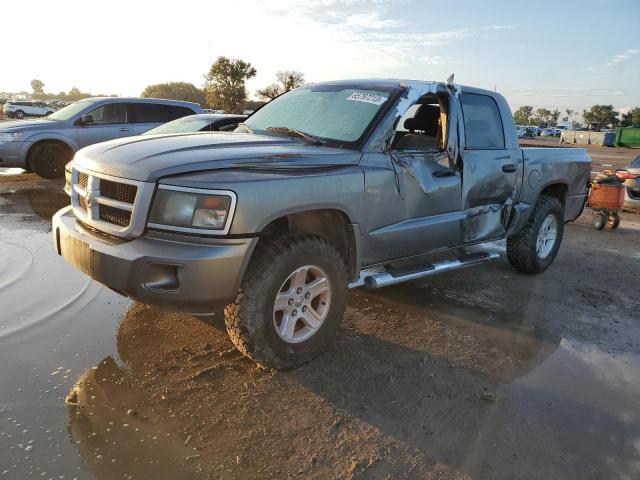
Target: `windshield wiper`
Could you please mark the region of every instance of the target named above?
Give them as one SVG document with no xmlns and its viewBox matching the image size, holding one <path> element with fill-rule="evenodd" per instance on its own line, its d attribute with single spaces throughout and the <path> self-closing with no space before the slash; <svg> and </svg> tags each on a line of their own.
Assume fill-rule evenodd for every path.
<svg viewBox="0 0 640 480">
<path fill-rule="evenodd" d="M 291 136 L 296 136 L 302 138 L 307 142 L 314 145 L 321 145 L 322 143 L 318 138 L 312 135 L 305 132 L 287 127 L 267 127 L 266 130 L 267 131 L 278 133 L 282 133 Z"/>
</svg>

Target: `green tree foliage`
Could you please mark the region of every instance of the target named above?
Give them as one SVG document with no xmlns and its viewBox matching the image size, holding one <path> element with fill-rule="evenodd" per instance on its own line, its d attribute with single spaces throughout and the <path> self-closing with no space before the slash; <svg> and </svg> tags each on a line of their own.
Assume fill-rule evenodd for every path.
<svg viewBox="0 0 640 480">
<path fill-rule="evenodd" d="M 89 96 L 88 94 L 84 94 L 75 86 L 70 89 L 66 96 L 66 100 L 72 101 L 76 101 Z"/>
<path fill-rule="evenodd" d="M 257 96 L 266 101 L 270 100 L 285 92 L 289 91 L 305 84 L 304 74 L 300 72 L 292 70 L 287 71 L 278 71 L 276 75 L 276 82 L 260 90 L 256 91 Z"/>
<path fill-rule="evenodd" d="M 555 109 L 552 113 L 551 111 L 550 121 L 551 125 L 555 126 L 558 123 L 561 113 L 559 110 Z"/>
<path fill-rule="evenodd" d="M 247 98 L 246 81 L 256 75 L 256 70 L 250 63 L 237 59 L 231 59 L 221 56 L 214 62 L 205 78 L 204 91 L 207 102 L 212 108 L 221 109 L 228 113 L 241 113 Z"/>
<path fill-rule="evenodd" d="M 533 112 L 533 106 L 521 106 L 513 113 L 514 119 L 516 124 L 521 125 L 527 125 L 531 124 L 531 119 Z"/>
<path fill-rule="evenodd" d="M 593 105 L 589 111 L 583 110 L 582 115 L 586 123 L 593 124 L 600 128 L 604 128 L 610 125 L 615 126 L 619 123 L 618 114 L 614 109 L 612 105 Z"/>
<path fill-rule="evenodd" d="M 622 118 L 620 124 L 622 127 L 634 125 L 640 125 L 640 107 L 635 107 L 628 112 L 624 114 L 622 114 Z"/>
<path fill-rule="evenodd" d="M 30 82 L 33 92 L 34 95 L 40 95 L 44 94 L 44 85 L 45 85 L 42 81 L 37 79 L 34 79 Z"/>
<path fill-rule="evenodd" d="M 539 108 L 535 110 L 535 114 L 532 120 L 534 124 L 539 126 L 548 125 L 552 118 L 552 113 L 549 109 L 543 108 Z"/>
<path fill-rule="evenodd" d="M 191 83 L 185 82 L 170 82 L 168 83 L 161 83 L 147 86 L 141 94 L 142 97 L 151 98 L 159 98 L 179 100 L 193 102 L 200 104 L 204 104 L 205 101 L 204 92 Z"/>
<path fill-rule="evenodd" d="M 249 110 L 254 111 L 266 103 L 262 101 L 252 100 L 247 100 L 244 105 L 243 110 Z"/>
</svg>

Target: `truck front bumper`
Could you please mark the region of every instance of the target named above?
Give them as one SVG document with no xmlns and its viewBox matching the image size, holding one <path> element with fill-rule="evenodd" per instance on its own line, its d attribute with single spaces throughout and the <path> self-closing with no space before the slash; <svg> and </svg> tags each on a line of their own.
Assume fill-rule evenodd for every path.
<svg viewBox="0 0 640 480">
<path fill-rule="evenodd" d="M 131 241 L 124 241 L 93 232 L 77 220 L 69 206 L 57 212 L 52 220 L 53 239 L 58 253 L 74 266 L 97 281 L 121 294 L 138 301 L 170 310 L 194 313 L 209 313 L 229 303 L 234 299 L 250 257 L 259 238 L 215 239 L 151 232 Z"/>
</svg>

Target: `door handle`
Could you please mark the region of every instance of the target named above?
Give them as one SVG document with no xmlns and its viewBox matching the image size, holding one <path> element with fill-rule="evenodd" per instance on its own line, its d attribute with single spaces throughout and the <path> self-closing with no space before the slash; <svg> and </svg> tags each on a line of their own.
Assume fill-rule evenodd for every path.
<svg viewBox="0 0 640 480">
<path fill-rule="evenodd" d="M 123 127 L 119 128 L 119 132 L 120 131 L 126 132 L 131 131 L 131 128 Z"/>
<path fill-rule="evenodd" d="M 506 173 L 511 173 L 516 172 L 517 168 L 516 165 L 512 164 L 507 164 L 502 166 L 502 171 Z"/>
</svg>

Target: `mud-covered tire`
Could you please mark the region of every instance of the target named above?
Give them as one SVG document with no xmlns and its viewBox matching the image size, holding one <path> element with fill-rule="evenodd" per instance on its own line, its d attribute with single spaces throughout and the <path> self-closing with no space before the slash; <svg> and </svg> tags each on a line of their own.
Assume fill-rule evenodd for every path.
<svg viewBox="0 0 640 480">
<path fill-rule="evenodd" d="M 246 272 L 235 301 L 225 308 L 225 324 L 231 340 L 241 353 L 262 366 L 279 369 L 295 368 L 311 360 L 323 352 L 332 338 L 342 318 L 346 306 L 347 292 L 347 275 L 345 261 L 333 245 L 320 238 L 310 235 L 293 235 L 276 238 L 264 239 L 257 246 Z M 278 334 L 274 316 L 274 303 L 283 285 L 294 271 L 308 265 L 314 265 L 326 272 L 330 285 L 330 301 L 327 314 L 317 331 L 309 338 L 298 343 L 287 342 Z"/>
<path fill-rule="evenodd" d="M 564 227 L 564 214 L 563 207 L 559 199 L 542 194 L 538 199 L 527 223 L 519 232 L 507 240 L 507 256 L 510 264 L 519 271 L 527 273 L 541 273 L 551 265 L 561 245 Z M 556 226 L 556 233 L 555 242 L 550 249 L 549 253 L 542 259 L 538 252 L 537 243 L 541 228 L 549 215 L 555 216 Z"/>
<path fill-rule="evenodd" d="M 64 175 L 64 167 L 72 159 L 72 153 L 69 148 L 59 143 L 53 142 L 43 142 L 33 147 L 29 154 L 29 168 L 39 176 L 46 179 L 62 178 Z"/>
</svg>

